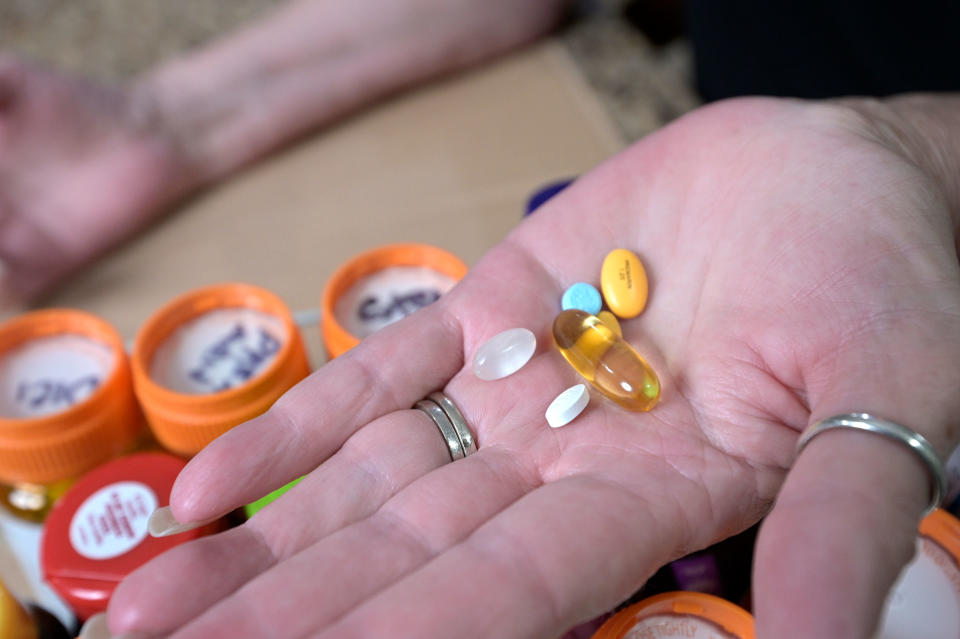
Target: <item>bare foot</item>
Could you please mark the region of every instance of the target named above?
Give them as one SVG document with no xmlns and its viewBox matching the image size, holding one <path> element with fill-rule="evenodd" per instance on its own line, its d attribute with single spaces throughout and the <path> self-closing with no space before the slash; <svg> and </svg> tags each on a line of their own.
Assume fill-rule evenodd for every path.
<svg viewBox="0 0 960 639">
<path fill-rule="evenodd" d="M 17 59 L 0 56 L 0 260 L 3 266 L 0 282 L 5 305 L 35 298 L 79 267 L 135 231 L 164 208 L 196 186 L 184 154 L 155 113 L 147 95 L 66 76 Z"/>
</svg>

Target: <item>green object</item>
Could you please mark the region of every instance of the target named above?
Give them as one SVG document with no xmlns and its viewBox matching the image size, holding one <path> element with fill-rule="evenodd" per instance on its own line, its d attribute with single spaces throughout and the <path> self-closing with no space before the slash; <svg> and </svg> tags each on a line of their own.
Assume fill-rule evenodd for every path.
<svg viewBox="0 0 960 639">
<path fill-rule="evenodd" d="M 250 504 L 244 506 L 244 510 L 248 519 L 266 506 L 274 501 L 289 490 L 304 478 L 301 477 L 279 488 Z"/>
</svg>

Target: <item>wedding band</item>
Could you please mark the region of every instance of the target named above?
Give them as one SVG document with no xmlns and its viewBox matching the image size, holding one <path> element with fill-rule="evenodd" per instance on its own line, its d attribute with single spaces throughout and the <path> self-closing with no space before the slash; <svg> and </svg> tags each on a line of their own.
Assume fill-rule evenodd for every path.
<svg viewBox="0 0 960 639">
<path fill-rule="evenodd" d="M 465 456 L 475 453 L 477 449 L 473 436 L 461 412 L 449 398 L 440 392 L 436 392 L 429 395 L 428 398 L 440 406 L 452 424 L 460 439 L 463 451 Z"/>
<path fill-rule="evenodd" d="M 830 417 L 814 424 L 804 431 L 797 444 L 797 456 L 813 438 L 826 431 L 841 428 L 849 428 L 879 434 L 908 447 L 917 455 L 926 466 L 931 480 L 931 501 L 924 513 L 924 517 L 940 507 L 942 500 L 948 489 L 948 481 L 943 463 L 930 443 L 923 435 L 896 423 L 880 419 L 866 413 L 851 413 Z"/>
<path fill-rule="evenodd" d="M 444 411 L 434 402 L 424 398 L 416 403 L 415 408 L 420 410 L 429 416 L 438 428 L 446 443 L 452 462 L 465 457 L 464 450 L 456 430 Z"/>
</svg>

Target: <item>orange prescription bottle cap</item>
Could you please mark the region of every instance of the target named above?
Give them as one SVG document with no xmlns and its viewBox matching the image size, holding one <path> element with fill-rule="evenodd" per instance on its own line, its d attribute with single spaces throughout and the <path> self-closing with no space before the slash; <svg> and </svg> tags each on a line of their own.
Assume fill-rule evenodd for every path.
<svg viewBox="0 0 960 639">
<path fill-rule="evenodd" d="M 186 464 L 180 459 L 166 453 L 142 453 L 119 458 L 99 467 L 83 477 L 57 502 L 45 523 L 40 551 L 40 561 L 45 580 L 84 618 L 105 610 L 115 587 L 131 572 L 154 557 L 177 545 L 217 531 L 221 527 L 217 523 L 168 537 L 154 538 L 148 534 L 147 525 L 149 517 L 157 507 L 168 505 L 170 492 L 177 476 Z"/>
<path fill-rule="evenodd" d="M 52 309 L 24 314 L 0 326 L 0 482 L 47 484 L 74 477 L 131 447 L 143 423 L 134 397 L 129 366 L 121 338 L 113 328 L 101 319 L 80 310 Z"/>
<path fill-rule="evenodd" d="M 396 267 L 421 267 L 447 277 L 454 283 L 466 275 L 468 268 L 459 258 L 447 251 L 431 245 L 412 243 L 386 245 L 361 253 L 340 266 L 332 275 L 324 288 L 321 307 L 323 340 L 329 357 L 333 358 L 342 354 L 359 343 L 363 336 L 351 331 L 337 316 L 337 304 L 357 283 L 379 272 Z"/>
<path fill-rule="evenodd" d="M 699 639 L 755 639 L 753 616 L 745 610 L 721 598 L 703 593 L 678 591 L 665 593 L 648 598 L 621 611 L 612 617 L 593 635 L 593 639 L 665 639 L 673 637 Z"/>
<path fill-rule="evenodd" d="M 903 570 L 886 601 L 877 639 L 912 639 L 916 637 L 960 637 L 960 521 L 944 510 L 936 510 L 920 522 L 916 556 Z"/>
<path fill-rule="evenodd" d="M 172 301 L 154 314 L 140 330 L 135 340 L 132 358 L 134 386 L 144 412 L 157 440 L 170 451 L 186 456 L 193 455 L 223 432 L 264 412 L 286 391 L 310 372 L 302 338 L 286 305 L 276 296 L 262 288 L 240 283 L 228 283 L 194 290 Z"/>
</svg>

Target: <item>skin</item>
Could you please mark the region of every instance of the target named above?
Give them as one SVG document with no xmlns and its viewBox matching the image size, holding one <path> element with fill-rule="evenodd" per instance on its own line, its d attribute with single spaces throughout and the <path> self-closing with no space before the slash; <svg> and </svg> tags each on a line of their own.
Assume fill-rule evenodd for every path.
<svg viewBox="0 0 960 639">
<path fill-rule="evenodd" d="M 527 42 L 549 31 L 563 14 L 567 0 L 539 0 L 517 4 L 508 0 L 373 0 L 369 2 L 302 0 L 285 5 L 267 18 L 199 50 L 162 63 L 125 86 L 109 86 L 60 74 L 8 55 L 0 55 L 0 264 L 0 311 L 37 299 L 79 268 L 144 227 L 179 200 L 234 173 L 277 148 L 364 105 L 409 86 L 476 63 Z"/>
<path fill-rule="evenodd" d="M 0 279 L 0 308 L 9 308 L 44 293 L 77 268 L 141 227 L 157 212 L 190 190 L 188 167 L 172 138 L 153 126 L 146 103 L 131 92 L 74 78 L 7 56 L 0 56 L 0 261 L 3 267 Z"/>
<path fill-rule="evenodd" d="M 769 512 L 758 541 L 755 586 L 758 637 L 870 637 L 883 597 L 912 550 L 917 519 L 929 496 L 925 469 L 904 447 L 860 433 L 832 432 L 819 437 L 794 461 L 796 435 L 809 423 L 834 414 L 865 409 L 924 433 L 944 459 L 956 442 L 960 294 L 956 246 L 960 201 L 960 104 L 949 95 L 827 105 L 761 100 L 734 101 L 700 110 L 617 156 L 553 200 L 488 255 L 452 293 L 413 318 L 375 335 L 292 390 L 267 415 L 234 429 L 195 458 L 176 484 L 171 507 L 180 521 L 202 520 L 247 502 L 303 473 L 310 475 L 290 493 L 240 528 L 178 548 L 136 572 L 118 588 L 109 610 L 112 631 L 184 637 L 230 636 L 443 637 L 551 637 L 618 604 L 663 563 L 744 529 Z M 204 49 L 151 70 L 128 87 L 108 87 L 64 76 L 6 56 L 0 65 L 0 303 L 34 298 L 192 192 L 225 177 L 293 138 L 390 92 L 485 59 L 549 31 L 565 2 L 382 0 L 366 3 L 306 1 Z M 628 414 L 597 396 L 580 419 L 558 431 L 547 429 L 541 414 L 551 399 L 578 379 L 549 344 L 549 327 L 565 286 L 595 276 L 605 252 L 624 245 L 640 253 L 651 277 L 651 301 L 643 316 L 623 323 L 625 335 L 661 374 L 662 403 L 648 414 Z M 541 343 L 533 362 L 509 379 L 484 384 L 471 375 L 468 361 L 486 338 L 514 325 L 534 328 Z M 481 451 L 452 465 L 431 421 L 408 406 L 437 388 L 454 399 L 475 431 Z"/>
<path fill-rule="evenodd" d="M 701 109 L 647 138 L 584 177 L 529 218 L 488 254 L 450 294 L 417 314 L 374 335 L 291 390 L 268 413 L 227 433 L 195 457 L 178 479 L 170 503 L 178 521 L 202 520 L 237 507 L 306 472 L 307 479 L 240 528 L 175 548 L 132 574 L 117 588 L 108 612 L 111 630 L 186 638 L 215 636 L 356 637 L 487 637 L 549 639 L 619 603 L 663 563 L 736 533 L 767 515 L 758 543 L 754 589 L 758 638 L 867 639 L 874 631 L 883 598 L 912 551 L 918 518 L 930 495 L 925 467 L 903 446 L 866 434 L 837 430 L 817 437 L 795 461 L 797 434 L 813 420 L 864 409 L 924 433 L 944 459 L 960 438 L 953 416 L 960 410 L 960 272 L 956 248 L 958 194 L 949 178 L 956 170 L 950 135 L 922 135 L 948 123 L 957 101 L 920 97 L 882 103 L 821 104 L 765 99 L 735 100 Z M 629 413 L 596 395 L 580 418 L 562 429 L 548 429 L 542 413 L 556 394 L 579 380 L 551 345 L 550 326 L 566 285 L 596 276 L 604 254 L 617 247 L 633 248 L 645 262 L 652 287 L 648 307 L 640 317 L 621 323 L 626 337 L 662 377 L 663 399 L 650 413 Z M 532 361 L 508 379 L 483 383 L 471 373 L 470 358 L 494 334 L 517 325 L 534 329 L 540 345 Z M 480 451 L 452 464 L 434 425 L 411 404 L 438 388 L 455 400 L 476 434 Z"/>
</svg>

